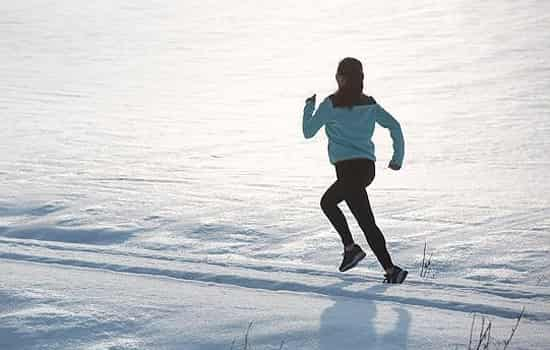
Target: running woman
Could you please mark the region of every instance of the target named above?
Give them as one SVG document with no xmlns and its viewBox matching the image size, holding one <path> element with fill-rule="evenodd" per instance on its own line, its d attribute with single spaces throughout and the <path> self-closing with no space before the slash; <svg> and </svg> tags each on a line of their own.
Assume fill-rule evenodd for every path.
<svg viewBox="0 0 550 350">
<path fill-rule="evenodd" d="M 393 143 L 393 156 L 389 164 L 389 168 L 396 171 L 401 169 L 404 156 L 404 139 L 399 122 L 386 111 L 370 96 L 363 94 L 363 86 L 364 74 L 361 62 L 354 58 L 348 57 L 339 62 L 336 75 L 338 90 L 324 99 L 315 111 L 316 94 L 307 98 L 303 113 L 303 133 L 305 138 L 312 138 L 323 125 L 328 138 L 328 150 L 330 162 L 335 166 L 337 179 L 322 196 L 320 204 L 323 211 L 340 236 L 344 246 L 343 260 L 339 269 L 341 273 L 355 267 L 366 255 L 362 248 L 355 243 L 344 215 L 338 206 L 340 202 L 345 201 L 366 237 L 368 243 L 385 272 L 385 283 L 402 283 L 409 272 L 393 264 L 383 234 L 376 224 L 366 190 L 375 177 L 375 147 L 371 139 L 373 134 L 376 122 L 389 130 Z"/>
</svg>

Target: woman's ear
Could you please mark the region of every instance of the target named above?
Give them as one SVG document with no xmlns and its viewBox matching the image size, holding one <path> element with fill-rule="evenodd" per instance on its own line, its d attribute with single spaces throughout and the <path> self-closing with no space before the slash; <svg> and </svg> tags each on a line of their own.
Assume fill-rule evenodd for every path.
<svg viewBox="0 0 550 350">
<path fill-rule="evenodd" d="M 346 82 L 346 80 L 344 76 L 337 74 L 336 75 L 336 80 L 338 84 L 339 87 L 344 86 Z"/>
</svg>

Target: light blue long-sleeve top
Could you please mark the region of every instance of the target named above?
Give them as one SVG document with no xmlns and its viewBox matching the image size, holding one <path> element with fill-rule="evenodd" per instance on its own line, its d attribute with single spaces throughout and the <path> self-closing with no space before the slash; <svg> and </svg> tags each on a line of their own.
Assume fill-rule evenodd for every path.
<svg viewBox="0 0 550 350">
<path fill-rule="evenodd" d="M 393 143 L 393 155 L 391 162 L 401 167 L 404 159 L 404 139 L 400 123 L 370 97 L 371 103 L 353 106 L 351 109 L 346 107 L 334 107 L 331 98 L 326 96 L 315 112 L 315 102 L 310 100 L 305 104 L 303 115 L 303 133 L 305 138 L 312 138 L 321 127 L 325 126 L 325 131 L 328 138 L 328 151 L 330 162 L 334 164 L 339 161 L 356 158 L 367 158 L 375 161 L 375 146 L 372 140 L 376 122 L 389 130 Z"/>
</svg>

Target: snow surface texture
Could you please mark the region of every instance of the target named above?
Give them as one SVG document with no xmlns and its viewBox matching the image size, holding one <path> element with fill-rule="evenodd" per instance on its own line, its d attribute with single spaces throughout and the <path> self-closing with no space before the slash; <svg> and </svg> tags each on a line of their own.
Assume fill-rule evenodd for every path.
<svg viewBox="0 0 550 350">
<path fill-rule="evenodd" d="M 515 349 L 545 349 L 550 341 L 550 180 L 550 115 L 550 3 L 539 1 L 410 1 L 388 2 L 318 1 L 92 1 L 88 2 L 23 0 L 0 3 L 0 296 L 0 349 L 230 349 L 233 339 L 240 347 L 249 322 L 254 322 L 250 337 L 255 349 L 299 349 L 450 349 L 466 347 L 473 312 L 492 318 L 495 338 L 505 338 L 523 306 L 527 310 L 512 344 Z M 319 208 L 319 198 L 334 179 L 323 136 L 307 141 L 301 136 L 301 113 L 304 99 L 312 94 L 327 95 L 335 89 L 334 74 L 338 61 L 345 56 L 356 56 L 365 63 L 367 91 L 402 122 L 407 147 L 404 168 L 396 173 L 385 167 L 391 156 L 391 142 L 386 131 L 377 132 L 377 177 L 369 189 L 371 203 L 395 261 L 412 271 L 406 286 L 382 286 L 381 271 L 372 254 L 348 274 L 336 273 L 342 245 Z M 425 241 L 433 257 L 429 279 L 418 277 Z M 366 248 L 366 240 L 344 206 L 357 242 Z"/>
</svg>

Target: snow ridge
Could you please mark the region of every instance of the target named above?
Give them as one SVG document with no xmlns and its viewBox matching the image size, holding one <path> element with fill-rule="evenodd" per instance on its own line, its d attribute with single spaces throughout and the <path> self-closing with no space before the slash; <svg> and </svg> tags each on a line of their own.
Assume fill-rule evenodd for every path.
<svg viewBox="0 0 550 350">
<path fill-rule="evenodd" d="M 539 306 L 550 302 L 550 292 L 544 288 L 537 288 L 535 292 L 515 287 L 506 292 L 503 286 L 489 284 L 477 286 L 470 282 L 462 280 L 427 282 L 412 277 L 405 286 L 390 286 L 381 284 L 381 279 L 371 272 L 365 272 L 343 275 L 320 270 L 275 266 L 269 267 L 249 264 L 227 264 L 202 261 L 134 252 L 119 253 L 117 249 L 72 247 L 65 245 L 19 242 L 15 240 L 0 240 L 0 259 L 46 264 L 53 264 L 69 268 L 74 267 L 143 275 L 153 278 L 170 278 L 194 282 L 219 284 L 234 287 L 290 293 L 305 293 L 325 296 L 372 300 L 470 313 L 478 313 L 511 319 L 517 318 L 519 308 L 526 306 L 525 318 L 534 321 L 550 321 L 550 312 Z"/>
</svg>

